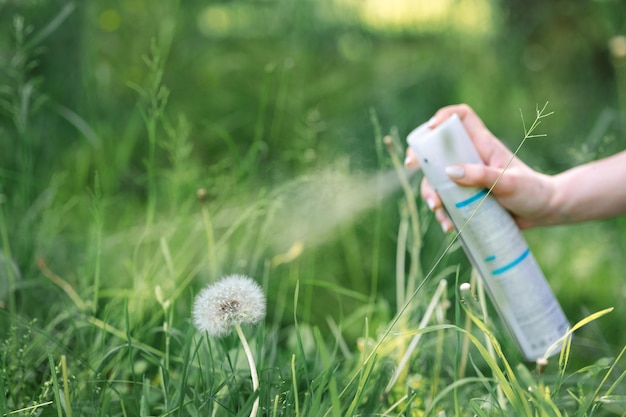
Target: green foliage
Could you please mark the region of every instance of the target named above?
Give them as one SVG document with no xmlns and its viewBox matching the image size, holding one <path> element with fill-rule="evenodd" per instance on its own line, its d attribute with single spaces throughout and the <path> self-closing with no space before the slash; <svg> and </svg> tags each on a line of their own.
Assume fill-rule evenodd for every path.
<svg viewBox="0 0 626 417">
<path fill-rule="evenodd" d="M 482 30 L 463 20 L 467 9 L 416 23 L 381 23 L 352 1 L 170 1 L 78 2 L 55 0 L 0 2 L 0 416 L 248 416 L 257 397 L 264 416 L 454 415 L 621 416 L 626 406 L 624 387 L 623 279 L 624 219 L 528 233 L 531 246 L 572 321 L 584 323 L 546 368 L 528 369 L 493 313 L 462 299 L 449 287 L 469 278 L 470 269 L 457 244 L 442 235 L 418 194 L 419 177 L 407 176 L 402 167 L 404 134 L 444 104 L 468 101 L 496 133 L 516 145 L 526 132 L 518 111 L 549 100 L 555 113 L 542 127 L 549 138 L 529 140 L 519 152 L 530 164 L 550 173 L 621 148 L 623 133 L 624 58 L 605 46 L 621 32 L 622 0 L 554 5 L 474 1 Z M 215 340 L 196 333 L 190 322 L 191 303 L 197 290 L 226 273 L 243 273 L 258 279 L 268 296 L 268 318 L 258 329 L 245 328 L 259 370 L 260 390 L 254 393 L 245 356 L 235 335 Z M 600 318 L 588 312 L 614 307 L 615 311 Z M 430 13 L 424 5 L 410 10 L 418 17 Z M 572 27 L 590 36 L 572 41 Z M 582 229 L 588 240 L 575 239 Z"/>
</svg>

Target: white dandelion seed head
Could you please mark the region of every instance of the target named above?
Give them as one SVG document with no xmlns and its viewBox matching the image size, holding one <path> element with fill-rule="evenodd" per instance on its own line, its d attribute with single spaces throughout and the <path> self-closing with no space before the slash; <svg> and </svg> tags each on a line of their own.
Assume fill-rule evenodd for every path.
<svg viewBox="0 0 626 417">
<path fill-rule="evenodd" d="M 232 330 L 232 326 L 236 324 L 257 324 L 265 317 L 266 309 L 266 299 L 262 289 L 252 278 L 242 275 L 228 275 L 201 290 L 194 300 L 192 315 L 194 324 L 199 331 L 206 332 L 211 336 L 221 337 L 228 334 Z"/>
</svg>

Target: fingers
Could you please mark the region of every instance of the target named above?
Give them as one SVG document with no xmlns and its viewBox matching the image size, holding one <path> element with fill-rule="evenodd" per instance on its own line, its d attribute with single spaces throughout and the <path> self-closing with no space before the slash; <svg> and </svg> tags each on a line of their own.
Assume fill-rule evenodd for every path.
<svg viewBox="0 0 626 417">
<path fill-rule="evenodd" d="M 444 209 L 440 208 L 441 209 L 435 210 L 435 216 L 441 227 L 445 234 L 446 233 L 450 232 L 454 229 L 452 222 L 447 215 Z"/>
<path fill-rule="evenodd" d="M 508 176 L 501 176 L 502 169 L 479 164 L 460 164 L 446 167 L 446 173 L 450 179 L 459 185 L 485 188 L 489 189 L 498 181 L 493 190 L 494 195 L 506 194 L 508 191 L 510 180 Z"/>
<path fill-rule="evenodd" d="M 511 153 L 486 127 L 483 122 L 470 106 L 466 104 L 457 104 L 444 107 L 437 111 L 433 117 L 429 120 L 428 125 L 431 129 L 437 126 L 448 118 L 454 114 L 458 115 L 466 130 L 470 138 L 474 144 L 480 156 L 488 165 L 493 161 L 507 160 Z"/>
<path fill-rule="evenodd" d="M 445 233 L 449 232 L 453 230 L 453 225 L 451 221 L 447 215 L 444 209 L 441 201 L 439 197 L 426 178 L 424 178 L 420 187 L 422 199 L 423 198 L 430 210 L 434 211 L 436 219 L 439 223 Z"/>
<path fill-rule="evenodd" d="M 446 168 L 446 173 L 457 185 L 485 188 L 490 189 L 496 181 L 499 181 L 492 191 L 495 196 L 509 194 L 512 180 L 507 176 L 500 176 L 500 169 L 490 167 L 478 164 L 462 164 L 450 166 Z M 453 230 L 453 225 L 443 208 L 443 205 L 437 193 L 426 178 L 423 178 L 421 186 L 421 196 L 428 206 L 434 213 L 444 232 L 449 232 Z"/>
<path fill-rule="evenodd" d="M 430 184 L 428 180 L 425 177 L 422 181 L 420 189 L 421 195 L 424 200 L 431 211 L 434 211 L 442 207 L 442 203 L 439 197 L 436 192 Z"/>
<path fill-rule="evenodd" d="M 472 140 L 476 141 L 474 134 L 488 132 L 481 119 L 476 114 L 471 107 L 465 104 L 458 104 L 444 107 L 438 110 L 435 114 L 426 124 L 431 130 L 454 114 L 457 114 L 465 127 Z M 417 159 L 411 148 L 408 148 L 406 153 L 405 166 L 408 168 L 417 168 L 419 167 Z"/>
<path fill-rule="evenodd" d="M 409 146 L 406 151 L 406 157 L 404 161 L 404 164 L 406 168 L 411 169 L 418 169 L 419 167 L 418 159 L 413 151 Z"/>
<path fill-rule="evenodd" d="M 443 208 L 441 200 L 426 178 L 424 178 L 420 188 L 422 197 L 431 211 L 434 211 L 436 220 L 438 221 L 441 226 L 443 231 L 447 233 L 453 230 L 453 225 Z M 419 164 L 417 158 L 411 148 L 408 148 L 406 154 L 406 158 L 404 162 L 405 166 L 410 169 L 419 169 Z"/>
<path fill-rule="evenodd" d="M 486 129 L 482 121 L 469 105 L 465 104 L 457 104 L 444 107 L 438 110 L 433 117 L 429 120 L 428 125 L 431 129 L 437 126 L 442 122 L 454 114 L 457 114 L 469 132 L 476 129 Z"/>
</svg>

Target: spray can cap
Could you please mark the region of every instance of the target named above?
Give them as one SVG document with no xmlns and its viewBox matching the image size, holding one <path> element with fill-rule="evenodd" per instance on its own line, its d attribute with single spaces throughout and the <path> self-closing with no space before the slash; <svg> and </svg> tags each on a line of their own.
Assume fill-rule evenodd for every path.
<svg viewBox="0 0 626 417">
<path fill-rule="evenodd" d="M 450 182 L 449 177 L 444 173 L 447 166 L 463 163 L 474 163 L 479 164 L 483 163 L 457 114 L 454 114 L 433 129 L 424 124 L 420 125 L 408 135 L 407 142 L 415 153 L 419 161 L 420 166 L 434 188 Z"/>
</svg>

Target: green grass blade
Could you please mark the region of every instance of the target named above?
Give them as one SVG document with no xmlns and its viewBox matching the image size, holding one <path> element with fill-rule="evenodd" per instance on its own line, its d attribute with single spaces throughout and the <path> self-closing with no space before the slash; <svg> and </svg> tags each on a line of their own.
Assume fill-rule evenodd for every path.
<svg viewBox="0 0 626 417">
<path fill-rule="evenodd" d="M 338 392 L 337 383 L 334 371 L 335 365 L 327 349 L 319 329 L 316 327 L 314 330 L 314 335 L 321 360 L 323 366 L 328 375 L 326 383 L 331 401 L 331 407 L 332 415 L 336 417 L 341 417 L 341 405 Z"/>
<path fill-rule="evenodd" d="M 48 359 L 51 375 L 53 387 L 53 391 L 55 399 L 56 408 L 58 417 L 63 417 L 62 410 L 62 406 L 61 395 L 60 393 L 61 389 L 56 372 L 56 366 L 53 357 L 51 353 L 48 354 Z"/>
<path fill-rule="evenodd" d="M 27 50 L 37 46 L 44 40 L 57 30 L 69 16 L 73 13 L 76 8 L 75 4 L 72 2 L 67 3 L 51 21 L 38 32 L 31 37 L 28 42 L 24 43 L 24 49 Z"/>
</svg>

